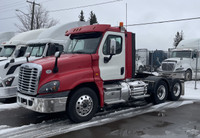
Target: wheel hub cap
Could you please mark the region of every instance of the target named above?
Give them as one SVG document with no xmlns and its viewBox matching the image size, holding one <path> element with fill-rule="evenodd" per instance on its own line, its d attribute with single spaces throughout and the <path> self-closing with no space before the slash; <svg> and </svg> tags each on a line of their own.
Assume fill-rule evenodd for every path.
<svg viewBox="0 0 200 138">
<path fill-rule="evenodd" d="M 157 94 L 157 97 L 160 99 L 158 100 L 163 100 L 165 98 L 166 94 L 166 90 L 164 86 L 162 85 L 160 86 L 159 86 Z"/>
<path fill-rule="evenodd" d="M 173 92 L 175 96 L 178 96 L 179 95 L 181 91 L 180 92 L 180 87 L 179 83 L 177 83 L 174 85 Z"/>
<path fill-rule="evenodd" d="M 76 105 L 76 111 L 79 116 L 86 116 L 92 111 L 93 107 L 93 101 L 91 97 L 87 95 L 84 95 L 82 96 L 77 100 Z"/>
</svg>

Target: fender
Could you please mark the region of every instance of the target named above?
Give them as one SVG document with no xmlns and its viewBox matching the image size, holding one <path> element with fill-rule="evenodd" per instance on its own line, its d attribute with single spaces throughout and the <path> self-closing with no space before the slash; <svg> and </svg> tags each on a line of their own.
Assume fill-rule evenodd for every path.
<svg viewBox="0 0 200 138">
<path fill-rule="evenodd" d="M 168 87 L 168 90 L 170 90 L 170 85 L 171 87 L 172 81 L 174 79 L 170 78 L 167 78 L 155 76 L 149 76 L 144 79 L 144 80 L 147 84 L 148 82 L 148 92 L 154 92 L 155 87 L 159 81 L 163 80 L 164 81 L 165 81 Z"/>
</svg>

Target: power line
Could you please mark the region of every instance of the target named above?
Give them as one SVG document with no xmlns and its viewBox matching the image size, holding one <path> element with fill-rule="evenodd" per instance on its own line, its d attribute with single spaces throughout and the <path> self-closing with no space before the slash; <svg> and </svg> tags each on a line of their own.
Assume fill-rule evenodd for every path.
<svg viewBox="0 0 200 138">
<path fill-rule="evenodd" d="M 124 0 L 115 0 L 111 1 L 105 2 L 94 4 L 88 5 L 75 7 L 62 9 L 56 10 L 52 10 L 48 12 L 56 12 L 63 11 L 76 9 L 89 7 L 93 6 L 97 6 L 101 5 L 108 4 L 116 2 L 122 1 Z"/>
<path fill-rule="evenodd" d="M 13 7 L 9 7 L 11 8 L 5 9 L 2 11 L 0 9 L 1 14 L 2 13 L 9 11 L 12 11 L 10 10 L 14 8 Z M 24 6 L 22 7 L 14 7 L 20 9 L 25 8 L 28 6 Z"/>
<path fill-rule="evenodd" d="M 187 18 L 172 20 L 160 21 L 154 22 L 140 23 L 134 24 L 130 24 L 126 26 L 141 26 L 146 25 L 157 24 L 168 23 L 177 22 L 184 21 L 195 20 L 199 20 L 200 18 L 200 17 L 195 17 L 191 18 Z"/>
<path fill-rule="evenodd" d="M 15 18 L 17 18 L 17 16 L 12 16 L 10 17 L 0 18 L 0 20 L 10 19 Z"/>
<path fill-rule="evenodd" d="M 5 6 L 3 5 L 0 6 L 0 10 L 4 10 L 9 9 L 9 8 L 14 7 L 18 5 L 22 5 L 24 2 L 15 2 L 17 3 L 13 3 Z"/>
<path fill-rule="evenodd" d="M 60 11 L 71 10 L 75 9 L 88 7 L 93 6 L 97 6 L 101 5 L 108 4 L 116 2 L 122 1 L 124 0 L 112 0 L 114 1 L 102 2 L 104 3 L 99 3 L 88 5 L 76 7 L 69 8 L 65 9 L 61 9 L 48 11 L 49 12 L 56 12 Z M 0 18 L 0 20 L 7 19 L 16 18 L 17 16 L 13 17 L 7 18 Z M 42 1 L 45 2 L 47 1 Z"/>
</svg>

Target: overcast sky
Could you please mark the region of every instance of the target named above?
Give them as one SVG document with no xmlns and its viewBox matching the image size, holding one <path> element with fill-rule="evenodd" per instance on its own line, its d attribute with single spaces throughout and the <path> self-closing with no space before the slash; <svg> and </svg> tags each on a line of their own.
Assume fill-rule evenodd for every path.
<svg viewBox="0 0 200 138">
<path fill-rule="evenodd" d="M 90 12 L 91 10 L 96 14 L 98 22 L 101 24 L 110 24 L 113 26 L 117 26 L 121 21 L 126 23 L 126 2 L 128 9 L 127 7 L 128 19 L 127 17 L 128 24 L 133 24 L 151 22 L 170 20 L 186 18 L 200 17 L 200 0 L 124 0 L 102 5 L 95 6 L 91 6 L 84 8 L 54 12 L 50 12 L 50 17 L 57 19 L 60 23 L 64 23 L 73 21 L 77 21 L 81 10 L 85 11 L 84 12 L 85 19 L 88 20 Z M 173 47 L 173 40 L 177 31 L 183 31 L 185 39 L 200 38 L 200 20 L 193 20 L 189 21 L 185 21 L 181 22 L 158 24 L 141 26 L 133 26 L 128 27 L 128 31 L 136 33 L 136 48 L 147 48 L 151 50 L 159 49 L 166 50 Z M 25 13 L 27 13 L 27 7 L 29 4 L 24 0 L 0 0 L 0 32 L 14 31 L 18 31 L 18 28 L 15 27 L 14 23 L 19 23 L 17 18 L 13 18 L 5 19 L 4 18 L 16 16 L 16 12 L 15 9 L 19 9 Z M 36 3 L 40 3 L 49 11 L 76 7 L 96 4 L 116 0 L 50 0 L 35 0 Z"/>
</svg>

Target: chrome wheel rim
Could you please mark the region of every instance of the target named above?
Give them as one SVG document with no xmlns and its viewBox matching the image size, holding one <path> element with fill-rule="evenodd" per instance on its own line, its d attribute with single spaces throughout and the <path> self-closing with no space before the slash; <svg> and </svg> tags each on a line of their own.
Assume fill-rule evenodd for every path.
<svg viewBox="0 0 200 138">
<path fill-rule="evenodd" d="M 165 86 L 161 85 L 161 87 L 160 85 L 157 91 L 157 96 L 159 100 L 163 100 L 165 98 L 166 94 L 166 90 Z"/>
<path fill-rule="evenodd" d="M 176 97 L 179 96 L 180 92 L 181 92 L 180 88 L 181 88 L 179 83 L 176 83 L 173 88 L 173 92 Z"/>
<path fill-rule="evenodd" d="M 89 115 L 91 112 L 93 108 L 93 101 L 91 97 L 87 95 L 84 95 L 82 96 L 77 100 L 76 105 L 76 111 L 78 115 L 83 117 Z"/>
</svg>

